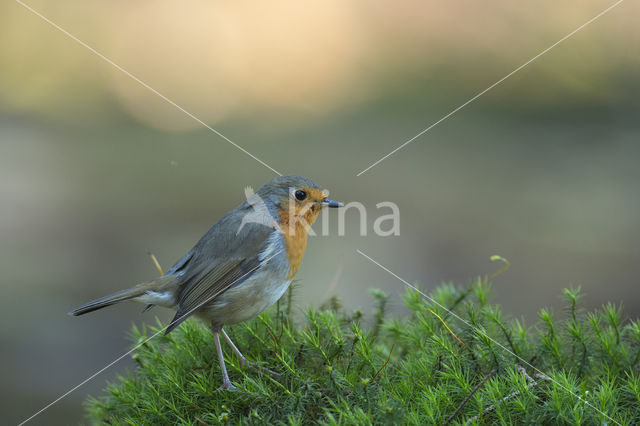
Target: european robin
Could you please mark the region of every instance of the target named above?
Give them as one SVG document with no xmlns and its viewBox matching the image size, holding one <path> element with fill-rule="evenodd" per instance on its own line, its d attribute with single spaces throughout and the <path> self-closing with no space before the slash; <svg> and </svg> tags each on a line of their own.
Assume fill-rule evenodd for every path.
<svg viewBox="0 0 640 426">
<path fill-rule="evenodd" d="M 78 316 L 126 300 L 132 300 L 146 304 L 145 310 L 155 305 L 176 308 L 176 315 L 166 329 L 165 334 L 170 332 L 189 316 L 194 315 L 210 322 L 222 373 L 222 388 L 233 389 L 226 370 L 219 335 L 223 337 L 243 364 L 256 367 L 244 357 L 224 331 L 223 326 L 248 320 L 258 315 L 278 300 L 286 290 L 299 268 L 305 251 L 309 227 L 314 223 L 323 207 L 341 207 L 341 203 L 327 199 L 329 193 L 307 178 L 293 175 L 273 178 L 253 194 L 248 194 L 247 200 L 221 218 L 196 244 L 190 251 L 179 260 L 163 275 L 155 279 L 92 301 L 71 311 L 71 315 Z"/>
</svg>

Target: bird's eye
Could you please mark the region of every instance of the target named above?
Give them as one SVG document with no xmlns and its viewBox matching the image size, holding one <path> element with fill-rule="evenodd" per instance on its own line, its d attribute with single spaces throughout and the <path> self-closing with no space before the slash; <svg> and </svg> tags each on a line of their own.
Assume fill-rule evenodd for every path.
<svg viewBox="0 0 640 426">
<path fill-rule="evenodd" d="M 294 194 L 296 199 L 300 201 L 306 199 L 307 195 L 307 194 L 305 191 L 301 190 L 297 190 Z"/>
</svg>

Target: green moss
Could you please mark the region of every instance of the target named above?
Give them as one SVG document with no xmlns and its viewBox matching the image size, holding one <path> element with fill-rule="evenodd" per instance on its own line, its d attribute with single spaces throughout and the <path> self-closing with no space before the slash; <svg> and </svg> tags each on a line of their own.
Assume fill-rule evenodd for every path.
<svg viewBox="0 0 640 426">
<path fill-rule="evenodd" d="M 578 289 L 565 290 L 568 311 L 559 317 L 542 309 L 538 326 L 527 328 L 521 321 L 505 319 L 498 306 L 489 305 L 489 288 L 485 280 L 478 280 L 467 290 L 448 285 L 439 288 L 431 295 L 440 305 L 453 308 L 455 316 L 411 290 L 404 297 L 411 314 L 391 319 L 385 313 L 386 296 L 379 291 L 373 292 L 376 309 L 373 318 L 364 318 L 361 312 L 346 314 L 335 299 L 321 310 L 307 310 L 302 320 L 291 317 L 290 297 L 284 296 L 282 303 L 252 321 L 228 328 L 229 334 L 249 359 L 266 362 L 282 376 L 276 378 L 241 368 L 229 349 L 225 348 L 229 375 L 241 391 L 219 391 L 221 377 L 211 332 L 197 321 L 188 321 L 172 334 L 145 340 L 159 329 L 134 329 L 134 341 L 141 346 L 133 353 L 138 368 L 108 386 L 106 396 L 87 400 L 89 421 L 116 424 L 259 424 L 263 423 L 300 424 L 314 422 L 330 424 L 406 423 L 415 424 L 442 424 L 451 418 L 452 423 L 489 424 L 499 423 L 576 424 L 640 424 L 640 321 L 623 323 L 621 309 L 610 304 L 588 315 L 580 310 Z M 441 317 L 454 334 L 464 343 L 457 341 L 434 313 Z M 493 376 L 472 392 L 495 369 Z"/>
</svg>

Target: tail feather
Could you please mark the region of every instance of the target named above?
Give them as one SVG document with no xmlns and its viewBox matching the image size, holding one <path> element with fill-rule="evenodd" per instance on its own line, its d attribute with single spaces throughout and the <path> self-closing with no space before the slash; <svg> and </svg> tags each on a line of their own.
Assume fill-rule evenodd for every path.
<svg viewBox="0 0 640 426">
<path fill-rule="evenodd" d="M 76 316 L 82 315 L 114 304 L 123 301 L 135 298 L 141 296 L 150 290 L 154 290 L 164 287 L 167 283 L 169 277 L 161 277 L 160 279 L 140 284 L 128 289 L 122 290 L 112 294 L 96 299 L 76 308 L 69 312 L 69 315 Z"/>
</svg>

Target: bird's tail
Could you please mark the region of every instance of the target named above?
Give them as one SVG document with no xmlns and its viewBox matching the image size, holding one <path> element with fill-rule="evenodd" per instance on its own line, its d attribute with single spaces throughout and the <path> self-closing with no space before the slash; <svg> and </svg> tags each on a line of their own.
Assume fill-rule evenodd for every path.
<svg viewBox="0 0 640 426">
<path fill-rule="evenodd" d="M 139 284 L 133 287 L 96 299 L 76 308 L 69 312 L 69 315 L 78 316 L 109 306 L 119 302 L 135 298 L 143 295 L 148 291 L 162 291 L 170 284 L 175 281 L 175 277 L 170 275 L 161 277 L 155 280 Z"/>
</svg>

